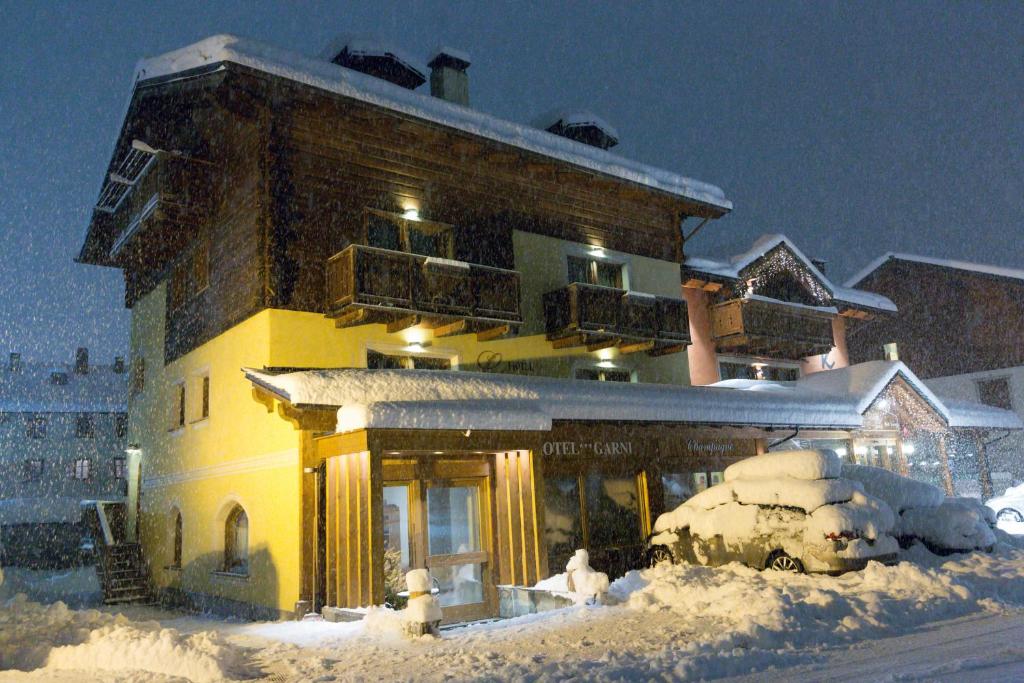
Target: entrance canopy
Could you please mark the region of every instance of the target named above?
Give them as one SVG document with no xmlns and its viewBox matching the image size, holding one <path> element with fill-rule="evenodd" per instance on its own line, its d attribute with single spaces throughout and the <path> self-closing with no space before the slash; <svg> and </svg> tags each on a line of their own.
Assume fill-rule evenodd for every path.
<svg viewBox="0 0 1024 683">
<path fill-rule="evenodd" d="M 242 369 L 253 385 L 298 408 L 338 409 L 337 432 L 376 428 L 417 429 L 548 430 L 552 421 L 665 422 L 701 425 L 833 429 L 856 429 L 863 426 L 864 414 L 895 377 L 900 376 L 952 427 L 1023 429 L 1024 425 L 1015 413 L 982 405 L 940 400 L 901 362 L 872 362 L 841 369 L 817 373 L 793 382 L 734 380 L 707 387 L 600 382 L 455 371 L 340 369 L 266 370 Z"/>
</svg>

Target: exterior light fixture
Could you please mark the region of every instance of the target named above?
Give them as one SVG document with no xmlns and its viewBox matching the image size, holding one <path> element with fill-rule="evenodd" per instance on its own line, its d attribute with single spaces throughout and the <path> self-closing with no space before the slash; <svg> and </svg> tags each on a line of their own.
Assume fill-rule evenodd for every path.
<svg viewBox="0 0 1024 683">
<path fill-rule="evenodd" d="M 406 208 L 403 213 L 403 218 L 414 221 L 420 221 L 420 215 L 418 209 L 414 208 Z"/>
<path fill-rule="evenodd" d="M 840 457 L 844 457 L 848 455 L 848 450 L 844 447 L 840 447 L 835 450 L 836 455 Z"/>
<path fill-rule="evenodd" d="M 600 247 L 595 246 L 588 251 L 588 255 L 598 258 L 605 258 L 607 255 L 604 249 Z"/>
<path fill-rule="evenodd" d="M 139 444 L 135 443 L 129 443 L 125 449 L 125 453 L 130 456 L 136 456 L 141 454 L 142 450 Z"/>
<path fill-rule="evenodd" d="M 598 361 L 597 366 L 603 368 L 614 368 L 615 364 L 609 360 L 603 360 L 599 362 Z"/>
<path fill-rule="evenodd" d="M 909 442 L 904 442 L 902 448 L 903 453 L 906 455 L 913 455 L 915 452 L 915 447 L 913 443 Z"/>
</svg>

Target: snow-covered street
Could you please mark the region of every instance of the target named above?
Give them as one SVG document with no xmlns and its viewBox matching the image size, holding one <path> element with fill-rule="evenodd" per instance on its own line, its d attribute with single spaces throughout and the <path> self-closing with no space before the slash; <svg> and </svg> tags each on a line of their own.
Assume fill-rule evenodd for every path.
<svg viewBox="0 0 1024 683">
<path fill-rule="evenodd" d="M 122 615 L 41 605 L 10 597 L 0 617 L 0 662 L 3 681 L 171 681 L 266 680 L 289 681 L 420 680 L 632 680 L 656 678 L 754 680 L 770 668 L 785 669 L 786 680 L 931 680 L 969 675 L 972 680 L 1008 680 L 1024 672 L 1024 551 L 1005 536 L 995 552 L 936 557 L 918 546 L 905 553 L 899 566 L 870 565 L 866 570 L 836 577 L 760 572 L 734 564 L 721 568 L 665 565 L 628 575 L 613 584 L 609 599 L 619 604 L 594 607 L 581 606 L 537 615 L 446 630 L 440 639 L 425 638 L 412 641 L 362 623 L 336 624 L 321 621 L 245 623 L 182 615 L 144 607 L 125 608 Z"/>
</svg>

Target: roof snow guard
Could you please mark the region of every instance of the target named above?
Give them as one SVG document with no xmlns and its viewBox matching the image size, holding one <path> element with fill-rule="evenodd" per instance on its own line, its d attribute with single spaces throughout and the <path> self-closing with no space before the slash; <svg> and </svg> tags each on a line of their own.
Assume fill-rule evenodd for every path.
<svg viewBox="0 0 1024 683">
<path fill-rule="evenodd" d="M 136 87 L 151 81 L 188 77 L 204 70 L 217 70 L 227 63 L 236 64 L 398 112 L 564 162 L 598 173 L 646 186 L 702 205 L 716 216 L 732 211 L 733 205 L 719 187 L 639 163 L 591 146 L 567 139 L 533 127 L 501 119 L 427 95 L 420 94 L 327 61 L 339 53 L 323 59 L 315 59 L 256 41 L 228 35 L 216 35 L 186 47 L 140 62 L 136 70 Z M 391 51 L 392 55 L 406 62 L 405 58 Z"/>
<path fill-rule="evenodd" d="M 586 110 L 552 112 L 539 119 L 538 127 L 560 136 L 602 149 L 608 149 L 618 144 L 619 138 L 617 130 L 600 117 Z"/>
</svg>

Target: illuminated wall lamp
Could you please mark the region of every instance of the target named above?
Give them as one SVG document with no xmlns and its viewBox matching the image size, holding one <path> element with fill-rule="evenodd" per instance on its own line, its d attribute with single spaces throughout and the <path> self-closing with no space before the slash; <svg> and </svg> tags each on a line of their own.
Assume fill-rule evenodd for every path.
<svg viewBox="0 0 1024 683">
<path fill-rule="evenodd" d="M 142 454 L 142 450 L 139 444 L 135 443 L 129 443 L 125 449 L 125 453 L 130 456 L 137 456 Z"/>
<path fill-rule="evenodd" d="M 420 221 L 420 215 L 418 209 L 414 208 L 406 208 L 403 213 L 403 218 L 414 221 Z"/>
</svg>

